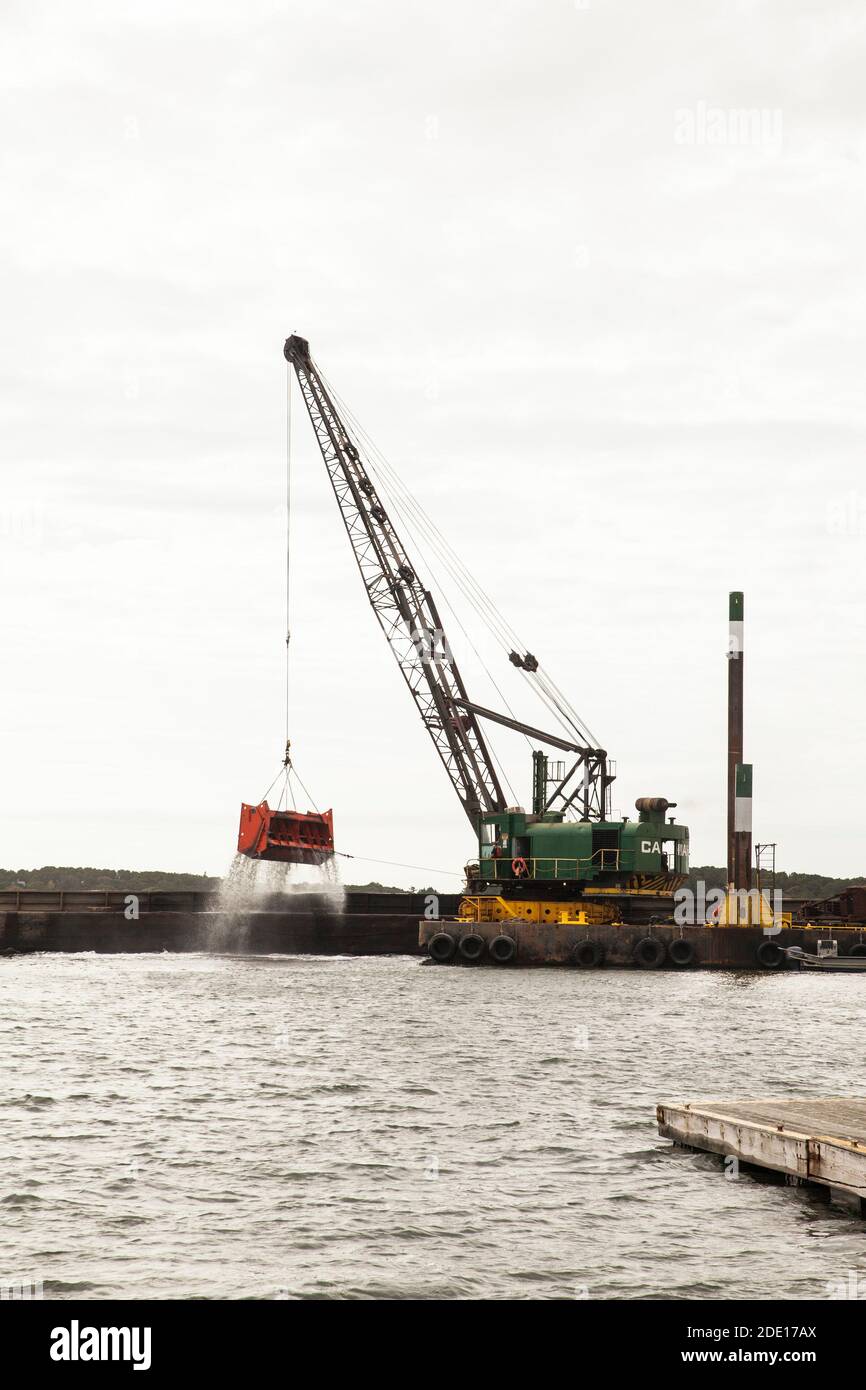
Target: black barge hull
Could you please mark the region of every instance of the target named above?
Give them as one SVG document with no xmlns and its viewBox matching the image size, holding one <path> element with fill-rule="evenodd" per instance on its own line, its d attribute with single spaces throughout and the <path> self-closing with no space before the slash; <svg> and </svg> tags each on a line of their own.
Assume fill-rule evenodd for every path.
<svg viewBox="0 0 866 1390">
<path fill-rule="evenodd" d="M 443 941 L 441 963 L 478 967 L 561 966 L 583 969 L 618 967 L 637 969 L 726 969 L 773 970 L 798 969 L 797 963 L 785 957 L 783 948 L 796 945 L 811 952 L 818 936 L 837 939 L 840 957 L 866 953 L 866 927 L 857 925 L 825 927 L 818 930 L 794 926 L 770 935 L 760 927 L 734 926 L 722 927 L 661 925 L 577 925 L 519 922 L 481 923 L 448 920 L 419 923 L 419 942 L 432 962 L 437 956 L 436 937 L 450 936 L 454 943 L 453 953 Z M 497 961 L 495 941 L 503 936 L 512 940 L 515 948 L 509 958 Z M 473 960 L 465 959 L 463 941 L 472 936 Z"/>
<path fill-rule="evenodd" d="M 220 952 L 245 954 L 404 955 L 427 956 L 430 938 L 443 931 L 455 937 L 454 963 L 468 964 L 459 953 L 459 938 L 473 932 L 484 936 L 485 946 L 475 968 L 495 964 L 487 948 L 494 937 L 509 932 L 517 942 L 513 966 L 574 966 L 575 948 L 588 938 L 599 945 L 601 967 L 649 968 L 784 969 L 797 967 L 787 961 L 769 967 L 758 960 L 758 951 L 766 941 L 813 951 L 817 936 L 835 937 L 841 957 L 859 948 L 866 953 L 866 927 L 859 925 L 824 926 L 818 931 L 795 926 L 771 937 L 755 927 L 678 927 L 673 925 L 571 926 L 560 924 L 473 924 L 453 920 L 460 898 L 442 895 L 438 902 L 439 920 L 423 917 L 432 904 L 421 894 L 347 893 L 342 908 L 311 893 L 270 900 L 253 908 L 225 910 L 216 894 L 162 891 L 135 895 L 114 891 L 64 892 L 14 889 L 0 894 L 0 954 L 47 952 Z M 646 939 L 658 941 L 656 965 L 639 963 L 635 953 Z M 676 964 L 670 951 L 675 941 L 687 941 L 692 949 L 688 964 Z"/>
</svg>

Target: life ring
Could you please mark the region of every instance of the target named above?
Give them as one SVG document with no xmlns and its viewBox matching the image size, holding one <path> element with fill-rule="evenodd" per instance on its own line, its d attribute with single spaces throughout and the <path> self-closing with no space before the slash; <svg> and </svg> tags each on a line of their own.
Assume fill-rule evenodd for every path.
<svg viewBox="0 0 866 1390">
<path fill-rule="evenodd" d="M 643 969 L 658 969 L 662 964 L 666 956 L 665 943 L 658 938 L 652 937 L 645 937 L 638 941 L 634 948 L 633 957 L 637 965 Z"/>
<path fill-rule="evenodd" d="M 437 931 L 428 943 L 428 955 L 437 963 L 446 963 L 454 954 L 456 947 L 455 937 L 444 931 Z"/>
<path fill-rule="evenodd" d="M 522 857 L 515 857 L 512 861 L 511 867 L 514 876 L 518 878 L 528 876 L 529 870 L 526 860 Z"/>
<path fill-rule="evenodd" d="M 474 963 L 480 959 L 483 954 L 486 942 L 479 933 L 468 933 L 459 939 L 457 950 L 464 960 Z"/>
<path fill-rule="evenodd" d="M 681 967 L 692 965 L 695 961 L 695 948 L 692 942 L 684 938 L 676 938 L 670 942 L 668 949 L 669 958 L 674 965 Z"/>
<path fill-rule="evenodd" d="M 763 968 L 770 970 L 779 969 L 784 963 L 786 959 L 784 951 L 774 942 L 770 940 L 764 940 L 759 945 L 756 952 L 757 959 Z"/>
<path fill-rule="evenodd" d="M 570 955 L 570 960 L 573 965 L 583 968 L 592 968 L 600 966 L 604 959 L 604 951 L 600 943 L 589 939 L 585 939 L 578 942 L 573 948 Z"/>
<path fill-rule="evenodd" d="M 490 941 L 488 947 L 489 954 L 497 964 L 507 964 L 515 958 L 517 949 L 515 940 L 501 933 Z"/>
</svg>

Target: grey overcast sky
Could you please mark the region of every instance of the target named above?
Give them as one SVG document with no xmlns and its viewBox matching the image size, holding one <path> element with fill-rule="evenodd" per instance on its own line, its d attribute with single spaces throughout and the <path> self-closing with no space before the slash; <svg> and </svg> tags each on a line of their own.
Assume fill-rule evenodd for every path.
<svg viewBox="0 0 866 1390">
<path fill-rule="evenodd" d="M 779 867 L 863 876 L 864 723 L 863 276 L 866 12 L 857 2 L 644 0 L 315 3 L 5 0 L 2 17 L 3 567 L 3 865 L 65 864 L 223 872 L 233 853 L 239 801 L 259 799 L 280 763 L 283 735 L 284 336 L 302 332 L 329 379 L 619 764 L 613 804 L 627 814 L 638 794 L 668 795 L 692 830 L 692 862 L 723 862 L 727 590 L 746 590 L 746 755 L 755 765 L 755 837 L 779 842 Z M 339 847 L 360 856 L 458 871 L 473 850 L 471 835 L 367 604 L 307 421 L 296 401 L 292 735 L 300 772 L 319 805 L 334 805 Z M 432 875 L 358 861 L 343 877 L 419 884 Z M 530 794 L 526 745 L 496 741 L 519 794 Z M 514 673 L 494 650 L 495 676 L 511 692 Z"/>
</svg>

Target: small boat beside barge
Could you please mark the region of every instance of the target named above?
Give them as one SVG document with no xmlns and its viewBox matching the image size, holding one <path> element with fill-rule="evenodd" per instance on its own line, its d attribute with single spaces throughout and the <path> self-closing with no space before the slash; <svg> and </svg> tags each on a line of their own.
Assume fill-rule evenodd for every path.
<svg viewBox="0 0 866 1390">
<path fill-rule="evenodd" d="M 866 973 L 866 953 L 839 956 L 838 951 L 838 940 L 818 940 L 815 953 L 805 951 L 802 947 L 795 945 L 784 948 L 788 959 L 798 965 L 801 970 L 829 973 Z"/>
</svg>

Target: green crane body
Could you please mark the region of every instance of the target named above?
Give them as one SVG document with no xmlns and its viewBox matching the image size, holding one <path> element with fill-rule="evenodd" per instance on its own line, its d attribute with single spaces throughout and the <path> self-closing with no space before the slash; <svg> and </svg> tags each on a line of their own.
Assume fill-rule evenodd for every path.
<svg viewBox="0 0 866 1390">
<path fill-rule="evenodd" d="M 673 892 L 687 878 L 689 863 L 689 829 L 666 815 L 675 805 L 660 797 L 640 798 L 636 804 L 638 820 L 567 821 L 561 811 L 545 811 L 536 754 L 533 813 L 517 808 L 484 815 L 479 828 L 479 851 L 476 890 L 493 890 L 505 897 L 533 892 L 568 897 L 580 894 L 584 888 L 629 891 Z"/>
</svg>

